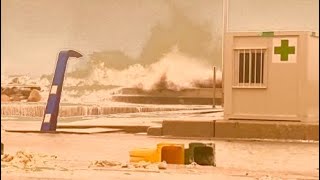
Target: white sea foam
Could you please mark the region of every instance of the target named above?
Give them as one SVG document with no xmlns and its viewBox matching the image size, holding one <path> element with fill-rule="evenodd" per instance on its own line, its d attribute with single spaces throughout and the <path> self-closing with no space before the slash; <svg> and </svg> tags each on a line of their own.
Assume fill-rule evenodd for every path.
<svg viewBox="0 0 320 180">
<path fill-rule="evenodd" d="M 106 101 L 115 90 L 120 87 L 131 87 L 140 88 L 146 90 L 154 90 L 169 89 L 178 91 L 179 90 L 187 88 L 208 87 L 212 87 L 212 79 L 213 75 L 212 66 L 205 63 L 201 59 L 193 58 L 181 53 L 177 50 L 173 50 L 173 51 L 165 55 L 158 61 L 150 65 L 144 66 L 140 64 L 133 64 L 126 68 L 121 70 L 110 68 L 103 63 L 92 66 L 85 67 L 86 63 L 75 65 L 76 68 L 69 67 L 68 73 L 65 80 L 62 100 L 65 102 L 95 102 Z M 29 85 L 31 84 L 40 86 L 43 97 L 43 101 L 46 101 L 47 99 L 52 77 L 50 78 L 43 76 L 44 77 L 31 78 L 26 75 L 17 77 L 1 75 L 1 84 L 8 84 L 12 82 L 24 85 Z M 221 71 L 217 70 L 216 83 L 221 85 Z M 86 69 L 87 74 L 81 78 L 76 78 L 77 73 L 83 73 L 83 69 Z"/>
</svg>

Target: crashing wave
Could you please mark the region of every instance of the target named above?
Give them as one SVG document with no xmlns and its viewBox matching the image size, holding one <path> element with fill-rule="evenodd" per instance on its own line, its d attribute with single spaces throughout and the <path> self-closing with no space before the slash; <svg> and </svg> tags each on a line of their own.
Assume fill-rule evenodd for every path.
<svg viewBox="0 0 320 180">
<path fill-rule="evenodd" d="M 149 65 L 133 64 L 122 70 L 111 68 L 102 63 L 89 66 L 86 66 L 86 63 L 76 66 L 77 68 L 68 71 L 64 84 L 62 99 L 65 102 L 93 102 L 106 101 L 117 90 L 122 87 L 128 87 L 139 88 L 145 90 L 162 90 L 167 89 L 177 91 L 189 88 L 211 88 L 213 84 L 213 75 L 212 66 L 200 59 L 192 58 L 175 50 L 165 55 L 158 61 Z M 9 76 L 1 75 L 1 84 L 4 85 L 12 84 L 29 85 L 36 85 L 42 88 L 41 89 L 42 101 L 46 101 L 48 96 L 52 75 L 45 75 L 35 78 L 26 75 L 20 76 Z M 218 70 L 216 76 L 216 85 L 221 87 L 221 71 Z M 82 77 L 78 75 L 82 73 Z"/>
</svg>

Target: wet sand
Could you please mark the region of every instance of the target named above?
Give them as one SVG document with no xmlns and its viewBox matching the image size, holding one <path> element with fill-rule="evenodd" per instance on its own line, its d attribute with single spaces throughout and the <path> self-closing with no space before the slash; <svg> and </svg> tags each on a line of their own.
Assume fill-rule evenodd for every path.
<svg viewBox="0 0 320 180">
<path fill-rule="evenodd" d="M 319 157 L 319 148 L 318 143 L 282 142 L 240 141 L 224 141 L 220 140 L 210 141 L 199 141 L 204 142 L 214 142 L 216 145 L 216 161 L 217 167 L 211 167 L 199 166 L 188 168 L 183 165 L 178 166 L 174 165 L 169 165 L 167 169 L 156 172 L 140 172 L 136 170 L 117 168 L 119 169 L 105 168 L 95 169 L 88 166 L 93 162 L 99 160 L 115 161 L 124 163 L 128 161 L 129 157 L 129 150 L 136 147 L 156 147 L 156 143 L 165 142 L 188 143 L 196 140 L 178 139 L 166 139 L 150 137 L 144 135 L 124 134 L 48 134 L 26 133 L 5 133 L 1 141 L 5 143 L 5 153 L 13 155 L 18 151 L 22 151 L 37 154 L 43 154 L 47 157 L 55 156 L 58 158 L 49 159 L 46 165 L 35 170 L 31 170 L 27 171 L 22 168 L 17 168 L 10 165 L 4 167 L 2 162 L 1 175 L 5 179 L 107 179 L 193 179 L 197 178 L 206 179 L 312 179 L 319 179 L 318 171 Z M 36 162 L 42 162 L 41 158 L 37 158 Z"/>
</svg>

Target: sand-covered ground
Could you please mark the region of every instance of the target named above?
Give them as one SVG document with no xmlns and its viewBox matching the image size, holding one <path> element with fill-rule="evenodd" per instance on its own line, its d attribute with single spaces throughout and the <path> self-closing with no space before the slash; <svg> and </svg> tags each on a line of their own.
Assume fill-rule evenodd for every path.
<svg viewBox="0 0 320 180">
<path fill-rule="evenodd" d="M 157 142 L 165 142 L 188 143 L 199 140 L 176 139 L 164 139 L 135 134 L 50 134 L 28 133 L 9 133 L 7 132 L 2 135 L 1 141 L 5 143 L 5 155 L 2 156 L 1 167 L 1 176 L 5 179 L 134 179 L 138 180 L 151 179 L 261 179 L 319 179 L 318 171 L 319 165 L 319 143 L 291 142 L 272 142 L 250 141 L 208 141 L 200 140 L 202 142 L 214 142 L 216 145 L 216 161 L 217 167 L 174 165 L 169 165 L 163 170 L 158 168 L 157 164 L 144 166 L 139 168 L 132 165 L 124 166 L 129 160 L 129 150 L 136 147 L 156 147 Z"/>
</svg>

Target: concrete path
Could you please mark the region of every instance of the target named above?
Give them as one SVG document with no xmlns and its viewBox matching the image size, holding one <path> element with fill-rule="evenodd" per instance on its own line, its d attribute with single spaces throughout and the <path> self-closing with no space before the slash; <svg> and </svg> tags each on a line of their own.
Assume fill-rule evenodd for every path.
<svg viewBox="0 0 320 180">
<path fill-rule="evenodd" d="M 122 130 L 128 133 L 139 133 L 143 132 L 153 136 L 178 137 L 200 137 L 208 139 L 217 138 L 222 138 L 233 139 L 237 138 L 244 139 L 271 139 L 294 140 L 304 140 L 319 141 L 319 123 L 282 122 L 272 121 L 247 121 L 243 120 L 239 121 L 223 120 L 223 113 L 221 108 L 215 109 L 186 110 L 163 112 L 165 111 L 157 112 L 123 113 L 104 116 L 91 116 L 64 118 L 60 118 L 58 122 L 58 127 L 57 131 L 61 133 L 95 133 L 110 132 Z M 16 132 L 35 132 L 39 131 L 41 123 L 41 118 L 34 118 L 2 117 L 2 124 L 7 131 Z"/>
<path fill-rule="evenodd" d="M 165 112 L 164 111 L 158 112 L 124 113 L 115 114 L 106 116 L 99 116 L 60 118 L 58 121 L 58 129 L 70 129 L 80 129 L 99 128 L 104 128 L 123 129 L 129 132 L 147 132 L 147 129 L 152 126 L 159 126 L 164 119 L 168 119 L 185 118 L 197 120 L 219 119 L 223 116 L 221 107 L 217 109 L 188 110 L 173 111 Z M 36 132 L 40 130 L 42 119 L 38 117 L 2 117 L 2 123 L 3 127 L 6 131 L 17 132 Z"/>
</svg>

